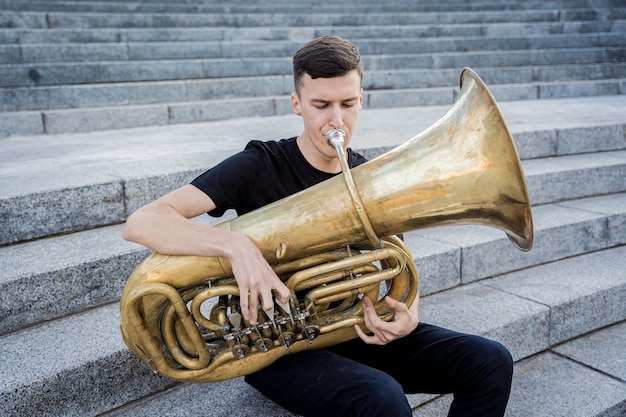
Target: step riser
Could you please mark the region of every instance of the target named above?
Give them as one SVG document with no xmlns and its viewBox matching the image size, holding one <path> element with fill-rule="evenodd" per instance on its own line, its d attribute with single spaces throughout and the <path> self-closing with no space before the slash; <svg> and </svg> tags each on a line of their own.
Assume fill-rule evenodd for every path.
<svg viewBox="0 0 626 417">
<path fill-rule="evenodd" d="M 561 206 L 596 213 L 604 213 L 608 215 L 608 225 L 607 229 L 608 233 L 608 246 L 626 245 L 626 218 L 622 212 L 623 207 L 626 207 L 626 202 L 623 195 L 614 195 L 598 199 L 593 198 L 578 200 L 564 202 L 559 204 Z"/>
<path fill-rule="evenodd" d="M 127 214 L 124 207 L 124 194 L 123 185 L 119 182 L 109 182 L 85 187 L 69 188 L 32 195 L 17 196 L 12 198 L 3 198 L 0 202 L 0 213 L 2 213 L 3 225 L 0 240 L 1 244 L 33 239 L 64 232 L 88 229 L 104 225 L 119 223 Z"/>
<path fill-rule="evenodd" d="M 219 26 L 230 27 L 261 26 L 340 26 L 389 25 L 495 23 L 508 22 L 542 22 L 596 20 L 616 20 L 626 18 L 626 10 L 605 8 L 593 10 L 588 9 L 570 10 L 532 10 L 521 13 L 516 11 L 490 11 L 483 13 L 470 13 L 460 12 L 434 13 L 412 12 L 372 14 L 366 12 L 329 14 L 321 13 L 297 14 L 279 13 L 229 14 L 134 14 L 130 15 L 104 14 L 57 13 L 19 12 L 0 15 L 0 27 L 21 28 L 99 28 L 114 27 L 118 28 L 211 27 Z"/>
<path fill-rule="evenodd" d="M 107 62 L 77 64 L 73 63 L 57 63 L 29 65 L 0 65 L 0 85 L 8 87 L 25 86 L 123 82 L 128 81 L 160 81 L 184 79 L 200 79 L 279 75 L 292 76 L 291 58 L 275 58 L 273 59 L 247 59 L 234 61 L 225 59 L 171 60 L 157 62 L 153 61 Z M 465 53 L 419 54 L 411 56 L 364 56 L 366 74 L 384 70 L 401 70 L 422 71 L 423 83 L 432 84 L 428 81 L 429 74 L 441 69 L 450 68 L 457 70 L 465 66 L 480 68 L 522 66 L 533 72 L 533 67 L 541 65 L 555 65 L 578 64 L 582 66 L 616 64 L 626 60 L 626 51 L 622 48 L 608 48 L 596 49 L 588 48 L 575 50 L 519 51 L 475 53 Z M 543 70 L 549 74 L 552 70 Z M 450 80 L 446 80 L 445 85 L 449 84 Z M 536 69 L 541 74 L 541 68 Z"/>
<path fill-rule="evenodd" d="M 262 40 L 269 41 L 291 40 L 303 42 L 321 34 L 335 34 L 353 40 L 368 38 L 414 38 L 453 37 L 475 37 L 479 36 L 498 37 L 509 37 L 514 34 L 532 36 L 536 35 L 575 34 L 597 32 L 625 32 L 626 20 L 612 20 L 614 21 L 559 22 L 524 24 L 513 22 L 487 25 L 473 24 L 440 25 L 435 30 L 428 25 L 395 27 L 376 26 L 351 28 L 347 27 L 285 28 L 281 27 L 271 28 L 196 28 L 182 29 L 170 28 L 166 31 L 147 28 L 137 29 L 92 29 L 88 30 L 54 29 L 20 29 L 0 31 L 0 44 L 48 44 L 52 43 L 131 42 L 195 41 L 199 42 L 222 41 Z"/>
<path fill-rule="evenodd" d="M 140 360 L 129 351 L 121 351 L 117 355 L 93 364 L 82 364 L 81 368 L 47 377 L 37 382 L 0 396 L 0 410 L 10 412 L 12 416 L 27 415 L 35 415 L 41 417 L 76 417 L 95 416 L 143 397 L 176 386 L 174 381 L 163 378 L 156 379 Z M 81 381 L 79 390 L 75 390 L 67 381 Z M 55 360 L 52 356 L 49 360 Z"/>
<path fill-rule="evenodd" d="M 289 96 L 293 90 L 293 78 L 288 75 L 275 76 L 200 80 L 108 84 L 90 85 L 8 88 L 0 90 L 0 112 L 112 106 L 117 104 L 132 105 L 213 100 L 228 98 L 248 98 L 270 96 Z M 563 89 L 574 88 L 576 82 L 591 84 L 595 81 L 599 82 L 614 83 L 616 78 L 626 74 L 626 62 L 625 64 L 589 65 L 581 65 L 574 67 L 555 67 L 545 70 L 538 68 L 517 68 L 499 69 L 487 68 L 479 70 L 483 79 L 495 91 L 501 84 L 522 86 L 535 83 L 555 83 Z M 458 76 L 459 69 L 441 69 L 439 70 L 421 70 L 398 72 L 372 72 L 364 79 L 363 86 L 366 92 L 375 93 L 380 90 L 391 90 L 399 94 L 408 89 L 449 87 L 457 88 L 449 84 Z"/>
<path fill-rule="evenodd" d="M 614 125 L 602 125 L 586 128 L 567 128 L 543 131 L 513 132 L 520 159 L 530 159 L 554 156 L 560 156 L 626 149 L 626 125 L 616 124 Z M 600 140 L 592 140 L 596 137 Z"/>
<path fill-rule="evenodd" d="M 437 255 L 458 256 L 463 260 L 459 263 L 462 272 L 457 274 L 455 270 L 438 270 L 427 280 L 425 294 L 439 291 L 445 287 L 447 282 L 468 284 L 496 275 L 598 250 L 623 244 L 626 234 L 624 226 L 626 216 L 622 208 L 617 208 L 618 213 L 610 211 L 626 203 L 626 197 L 622 193 L 616 202 L 606 201 L 607 207 L 599 208 L 594 212 L 582 211 L 575 206 L 571 207 L 556 205 L 534 207 L 535 234 L 533 250 L 527 253 L 521 253 L 511 245 L 501 232 L 494 229 L 477 229 L 476 226 L 468 227 L 443 228 L 413 232 L 407 240 L 411 243 L 410 248 L 416 257 L 420 258 L 429 252 L 432 242 L 420 242 L 420 238 L 445 243 L 451 245 L 449 250 Z"/>
<path fill-rule="evenodd" d="M 504 343 L 510 349 L 515 361 L 525 358 L 572 338 L 607 325 L 623 321 L 626 317 L 626 306 L 620 301 L 626 294 L 626 279 L 620 268 L 625 268 L 623 255 L 626 249 L 622 247 L 517 271 L 476 284 L 459 287 L 423 298 L 428 302 L 420 303 L 420 319 L 426 322 L 461 331 L 484 335 Z M 506 325 L 487 330 L 484 323 L 493 325 L 495 321 Z M 601 315 L 588 314 L 589 311 L 603 311 Z M 490 317 L 499 317 L 499 320 L 490 320 Z M 503 297 L 501 292 L 507 292 L 507 296 Z"/>
<path fill-rule="evenodd" d="M 259 13 L 276 11 L 277 7 L 280 11 L 300 12 L 304 9 L 317 11 L 332 12 L 348 12 L 357 7 L 362 11 L 375 12 L 396 10 L 403 11 L 434 11 L 441 12 L 502 10 L 502 3 L 498 2 L 483 1 L 477 4 L 457 1 L 449 1 L 442 3 L 417 4 L 409 1 L 397 1 L 392 4 L 381 5 L 375 2 L 343 2 L 339 4 L 327 1 L 311 3 L 304 2 L 296 6 L 289 2 L 274 2 L 270 5 L 260 4 L 229 4 L 223 7 L 204 2 L 200 4 L 192 2 L 178 2 L 174 4 L 165 4 L 160 0 L 156 4 L 148 2 L 135 2 L 129 5 L 121 2 L 95 3 L 87 4 L 81 3 L 77 4 L 60 2 L 56 3 L 47 3 L 7 1 L 3 1 L 3 8 L 19 11 L 35 11 L 44 10 L 49 11 L 96 12 L 143 12 L 194 13 L 201 12 L 222 13 L 227 11 L 233 13 L 255 12 Z M 558 1 L 527 1 L 522 4 L 513 4 L 508 7 L 522 11 L 530 9 L 550 9 L 562 7 L 562 3 Z M 594 1 L 593 5 L 597 8 L 618 6 L 622 4 L 615 0 Z M 568 8 L 589 8 L 589 1 L 578 0 L 568 2 Z"/>
<path fill-rule="evenodd" d="M 220 100 L 194 102 L 132 106 L 102 107 L 79 109 L 10 112 L 0 113 L 0 137 L 48 133 L 84 132 L 145 126 L 152 126 L 222 120 L 239 117 L 277 116 L 293 114 L 289 96 L 281 97 Z M 626 80 L 610 80 L 604 81 L 586 82 L 582 81 L 566 84 L 554 83 L 548 84 L 502 85 L 492 85 L 490 89 L 498 102 L 514 100 L 530 100 L 552 98 L 587 97 L 626 94 Z M 457 87 L 400 90 L 366 91 L 364 97 L 364 108 L 381 108 L 450 105 L 454 103 Z"/>
<path fill-rule="evenodd" d="M 626 94 L 626 79 L 618 80 L 594 81 L 574 81 L 567 83 L 553 82 L 555 83 L 547 83 L 491 85 L 489 87 L 497 102 L 512 101 L 526 101 L 538 99 L 552 99 L 574 97 L 583 97 L 606 96 Z M 370 91 L 366 91 L 364 96 L 365 102 L 364 108 L 380 109 L 384 108 L 452 105 L 456 99 L 457 88 L 450 89 L 438 87 L 438 88 Z M 184 122 L 192 122 L 199 119 L 190 117 L 181 119 Z M 168 123 L 179 123 L 175 118 L 171 118 Z M 192 107 L 187 104 L 182 104 L 183 107 Z M 279 113 L 277 110 L 276 115 L 290 113 Z M 169 108 L 173 108 L 180 105 L 173 105 Z M 172 110 L 169 114 L 174 114 Z"/>
<path fill-rule="evenodd" d="M 81 62 L 96 61 L 176 59 L 276 57 L 289 57 L 301 46 L 303 42 L 276 41 L 271 43 L 263 42 L 228 42 L 225 49 L 222 42 L 186 42 L 182 45 L 170 42 L 117 43 L 26 45 L 0 45 L 0 64 L 14 64 L 56 62 L 62 57 L 62 62 Z M 429 39 L 416 38 L 375 40 L 354 40 L 363 55 L 385 54 L 402 54 L 507 50 L 601 47 L 622 47 L 626 41 L 626 34 L 621 33 L 613 34 L 594 34 L 538 36 L 538 37 L 477 38 Z"/>
<path fill-rule="evenodd" d="M 76 253 L 77 246 L 85 255 L 84 262 L 72 260 L 72 264 L 61 266 L 66 256 L 56 253 L 61 242 L 45 242 L 0 250 L 10 260 L 20 260 L 7 265 L 16 276 L 7 276 L 8 282 L 0 285 L 4 301 L 0 309 L 3 313 L 0 320 L 0 335 L 20 330 L 38 323 L 80 312 L 92 307 L 118 301 L 127 279 L 140 262 L 151 252 L 147 249 L 135 248 L 120 243 L 121 228 L 114 228 L 112 232 L 94 233 L 84 233 L 76 239 L 69 240 L 77 245 L 67 250 L 71 253 Z"/>
<path fill-rule="evenodd" d="M 626 185 L 624 178 L 626 178 L 626 153 L 606 157 L 603 164 L 600 160 L 605 158 L 601 155 L 594 158 L 577 161 L 577 157 L 572 157 L 573 164 L 588 165 L 561 171 L 538 175 L 534 174 L 535 164 L 531 161 L 525 164 L 526 179 L 528 187 L 530 199 L 534 204 L 542 204 L 589 196 L 599 191 L 597 184 L 602 184 L 603 194 L 623 192 Z M 597 165 L 590 169 L 589 164 L 594 164 L 593 159 L 597 159 Z M 588 181 L 594 181 L 593 185 Z"/>
<path fill-rule="evenodd" d="M 588 254 L 511 273 L 486 281 L 484 285 L 503 291 L 507 291 L 517 296 L 534 300 L 550 308 L 549 330 L 547 345 L 553 346 L 590 331 L 623 321 L 626 317 L 626 306 L 622 301 L 626 295 L 626 279 L 624 275 L 626 248 L 622 247 L 610 250 Z M 603 313 L 600 314 L 587 314 L 592 311 Z"/>
<path fill-rule="evenodd" d="M 44 324 L 25 333 L 15 333 L 0 339 L 0 350 L 13 358 L 13 362 L 1 371 L 3 390 L 0 394 L 0 411 L 1 415 L 72 416 L 93 416 L 174 385 L 175 381 L 156 376 L 131 352 L 123 347 L 117 326 L 119 314 L 117 305 L 113 304 L 57 321 Z M 20 363 L 20 357 L 24 362 L 19 371 L 13 367 Z M 26 355 L 18 357 L 14 352 L 24 351 Z"/>
</svg>

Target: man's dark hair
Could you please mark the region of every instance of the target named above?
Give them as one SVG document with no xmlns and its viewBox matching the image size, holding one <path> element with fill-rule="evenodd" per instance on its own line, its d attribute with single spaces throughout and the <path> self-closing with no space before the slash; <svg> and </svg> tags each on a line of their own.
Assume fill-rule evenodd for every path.
<svg viewBox="0 0 626 417">
<path fill-rule="evenodd" d="M 351 71 L 357 70 L 362 80 L 363 74 L 363 63 L 359 52 L 356 46 L 350 42 L 340 37 L 327 35 L 314 39 L 303 46 L 297 51 L 293 57 L 293 64 L 294 82 L 296 94 L 300 95 L 300 90 L 302 86 L 302 77 L 306 72 L 312 79 L 321 78 L 331 78 L 345 75 Z"/>
</svg>

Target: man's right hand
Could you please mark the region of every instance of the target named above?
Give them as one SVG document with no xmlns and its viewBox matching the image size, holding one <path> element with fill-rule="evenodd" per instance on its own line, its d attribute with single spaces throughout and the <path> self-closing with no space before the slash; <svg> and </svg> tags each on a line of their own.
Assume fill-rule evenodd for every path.
<svg viewBox="0 0 626 417">
<path fill-rule="evenodd" d="M 283 303 L 288 303 L 291 294 L 289 290 L 276 274 L 255 244 L 242 233 L 234 232 L 232 239 L 236 239 L 236 249 L 233 256 L 229 258 L 234 276 L 237 282 L 240 292 L 240 305 L 243 316 L 253 325 L 257 324 L 259 303 L 259 297 L 262 302 L 262 310 L 267 311 L 274 309 L 273 290 L 277 291 L 277 299 Z"/>
</svg>

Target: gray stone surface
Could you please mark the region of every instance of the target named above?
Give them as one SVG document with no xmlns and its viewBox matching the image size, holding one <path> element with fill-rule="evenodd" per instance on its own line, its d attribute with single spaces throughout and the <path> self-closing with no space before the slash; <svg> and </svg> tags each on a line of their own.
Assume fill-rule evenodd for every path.
<svg viewBox="0 0 626 417">
<path fill-rule="evenodd" d="M 253 388 L 245 383 L 241 377 L 231 381 L 206 384 L 186 384 L 155 398 L 148 404 L 141 403 L 110 413 L 110 417 L 128 417 L 140 415 L 148 416 L 174 417 L 200 415 L 206 414 L 209 409 L 211 416 L 220 417 L 236 416 L 247 417 L 256 417 L 262 415 L 281 417 L 293 417 L 298 416 L 290 412 L 270 401 Z M 186 404 L 182 408 L 181 404 Z"/>
<path fill-rule="evenodd" d="M 537 417 L 565 415 L 575 417 L 604 416 L 617 417 L 623 415 L 626 410 L 626 386 L 623 382 L 593 371 L 585 366 L 550 353 L 546 353 L 526 360 L 516 366 L 510 401 L 505 415 L 512 417 L 522 416 Z"/>
<path fill-rule="evenodd" d="M 594 154 L 583 154 L 567 156 L 549 160 L 532 160 L 524 162 L 524 166 L 530 198 L 534 205 L 562 200 L 580 198 L 594 195 L 598 193 L 611 193 L 622 192 L 626 190 L 626 154 L 622 151 L 613 151 Z M 602 191 L 595 189 L 601 185 Z"/>
<path fill-rule="evenodd" d="M 570 97 L 577 96 L 581 97 L 588 96 L 600 96 L 616 94 L 623 94 L 623 80 L 609 80 L 607 81 L 599 81 L 595 82 L 579 81 L 567 83 L 543 83 L 539 85 L 539 91 L 538 98 L 547 99 Z"/>
<path fill-rule="evenodd" d="M 557 130 L 557 135 L 558 147 L 557 154 L 562 155 L 592 152 L 615 150 L 624 149 L 626 142 L 626 132 L 623 124 L 614 124 L 616 125 L 596 126 L 592 128 L 570 129 Z M 600 136 L 608 139 L 600 143 L 597 139 Z"/>
<path fill-rule="evenodd" d="M 388 25 L 362 27 L 346 24 L 342 25 L 310 27 L 195 27 L 181 28 L 171 27 L 166 31 L 151 27 L 139 28 L 92 28 L 88 30 L 79 30 L 72 28 L 23 29 L 18 28 L 0 33 L 0 43 L 6 44 L 76 43 L 81 42 L 123 42 L 192 41 L 275 40 L 295 40 L 300 41 L 311 38 L 321 33 L 331 33 L 351 39 L 370 38 L 427 38 L 435 35 L 443 37 L 476 37 L 480 36 L 495 37 L 509 36 L 512 32 L 529 36 L 540 35 L 594 33 L 622 33 L 626 24 L 623 19 L 617 19 L 612 22 L 597 20 L 561 22 L 555 21 L 537 21 L 532 23 L 511 21 L 507 22 L 439 24 L 435 30 L 432 26 L 419 24 L 402 26 Z M 532 58 L 528 58 L 523 62 L 532 62 Z"/>
<path fill-rule="evenodd" d="M 363 54 L 367 69 L 364 86 L 369 91 L 365 108 L 452 104 L 458 69 L 466 65 L 478 68 L 499 101 L 560 97 L 622 94 L 624 89 L 624 51 L 626 11 L 610 2 L 605 5 L 544 3 L 512 4 L 502 9 L 487 2 L 478 7 L 458 1 L 445 7 L 407 3 L 381 6 L 359 3 L 360 12 L 355 14 L 351 4 L 282 6 L 281 13 L 275 14 L 276 4 L 236 6 L 161 4 L 111 4 L 91 3 L 72 5 L 63 3 L 43 4 L 4 2 L 0 36 L 0 74 L 4 87 L 0 92 L 0 107 L 13 112 L 10 125 L 19 125 L 19 111 L 85 108 L 94 112 L 50 113 L 45 133 L 208 120 L 233 117 L 233 111 L 216 111 L 211 100 L 264 95 L 268 97 L 289 95 L 291 88 L 289 57 L 305 41 L 317 35 L 331 33 L 353 39 Z M 171 117 L 145 120 L 135 107 L 159 102 Z M 98 121 L 92 107 L 123 106 L 136 117 L 109 110 Z M 39 121 L 27 130 L 4 129 L 3 135 L 23 134 L 42 127 Z M 258 116 L 258 108 L 238 115 Z M 306 13 L 306 6 L 315 8 L 316 13 Z M 116 13 L 96 13 L 111 8 Z"/>
<path fill-rule="evenodd" d="M 72 187 L 61 185 L 62 181 L 58 184 L 59 188 L 41 192 L 4 196 L 0 200 L 0 220 L 3 226 L 0 230 L 0 244 L 12 243 L 64 232 L 82 230 L 108 224 L 121 222 L 126 216 L 124 208 L 124 195 L 122 183 L 112 179 L 85 185 Z M 47 181 L 41 175 L 38 179 L 31 177 L 30 180 Z M 3 179 L 2 184 L 19 182 Z"/>
<path fill-rule="evenodd" d="M 525 159 L 529 159 L 538 158 L 556 155 L 558 143 L 557 138 L 558 130 L 552 129 L 544 129 L 542 130 L 524 131 L 526 130 L 512 132 L 520 158 Z"/>
<path fill-rule="evenodd" d="M 0 85 L 9 86 L 94 83 L 99 82 L 151 81 L 158 80 L 227 77 L 280 74 L 291 76 L 290 57 L 243 57 L 239 59 L 211 58 L 202 57 L 195 59 L 164 59 L 159 61 L 153 56 L 148 56 L 146 60 L 136 61 L 129 60 L 86 62 L 38 62 L 35 69 L 31 64 L 10 64 L 0 65 Z M 408 75 L 420 74 L 422 81 L 427 81 L 435 75 L 443 85 L 449 85 L 454 78 L 449 78 L 450 69 L 466 66 L 481 68 L 517 65 L 539 65 L 570 64 L 594 61 L 616 62 L 616 58 L 609 54 L 619 55 L 621 50 L 609 47 L 605 49 L 579 48 L 558 53 L 551 51 L 509 51 L 461 52 L 455 53 L 443 52 L 435 56 L 425 53 L 394 55 L 367 55 L 363 57 L 369 78 L 379 78 L 390 73 L 375 72 L 382 70 L 412 70 Z M 359 39 L 353 30 L 339 29 L 322 32 L 332 32 L 350 39 Z M 57 39 L 57 31 L 47 30 L 45 43 L 63 43 L 63 37 Z M 500 74 L 486 68 L 484 74 L 490 82 L 496 83 Z M 297 38 L 301 43 L 311 38 L 314 34 Z M 607 64 L 606 68 L 616 69 L 615 64 Z M 3 49 L 8 55 L 13 45 Z M 171 32 L 159 32 L 166 35 Z M 108 42 L 117 42 L 112 39 Z"/>
<path fill-rule="evenodd" d="M 118 300 L 128 277 L 149 251 L 142 247 L 121 240 L 121 227 L 98 229 L 66 235 L 53 239 L 39 240 L 14 246 L 0 247 L 0 291 L 3 295 L 0 305 L 0 334 L 17 330 L 47 320 L 81 311 L 86 308 Z"/>
<path fill-rule="evenodd" d="M 304 41 L 322 33 L 335 33 L 357 41 L 367 65 L 365 105 L 352 147 L 373 158 L 425 130 L 454 104 L 460 67 L 473 66 L 492 89 L 513 134 L 529 180 L 535 223 L 535 246 L 529 254 L 516 250 L 501 231 L 479 226 L 458 226 L 404 234 L 419 268 L 423 320 L 494 338 L 509 347 L 517 361 L 514 388 L 507 416 L 551 415 L 620 417 L 626 413 L 625 373 L 621 359 L 624 343 L 624 255 L 626 207 L 625 172 L 626 8 L 614 0 L 502 2 L 492 0 L 432 2 L 359 2 L 357 14 L 351 2 L 279 0 L 265 3 L 234 0 L 227 3 L 163 1 L 53 2 L 5 0 L 0 15 L 0 108 L 25 108 L 0 114 L 0 231 L 20 240 L 49 235 L 26 243 L 0 243 L 0 334 L 0 357 L 8 359 L 0 369 L 0 414 L 67 416 L 124 415 L 290 415 L 237 379 L 217 384 L 180 384 L 154 376 L 120 341 L 115 298 L 129 272 L 148 251 L 121 240 L 119 223 L 133 210 L 181 184 L 242 147 L 251 139 L 272 139 L 299 134 L 302 122 L 290 110 L 290 54 Z M 452 396 L 408 395 L 416 416 L 446 415 Z M 221 220 L 200 215 L 196 221 L 213 225 Z M 49 236 L 85 228 L 92 230 Z M 119 130 L 86 133 L 112 127 Z"/>
<path fill-rule="evenodd" d="M 173 381 L 153 376 L 148 368 L 139 363 L 138 358 L 123 348 L 117 325 L 119 315 L 117 303 L 105 307 L 40 325 L 36 331 L 14 333 L 0 337 L 0 357 L 8 358 L 0 369 L 0 415 L 74 416 L 97 415 L 139 397 L 174 385 Z"/>
<path fill-rule="evenodd" d="M 2 140 L 0 158 L 2 172 L 19 164 L 30 163 L 33 158 L 27 151 L 36 144 L 40 152 L 39 162 L 53 163 L 68 166 L 89 159 L 91 163 L 105 161 L 136 159 L 146 159 L 155 155 L 177 154 L 207 147 L 234 151 L 242 148 L 250 138 L 267 139 L 297 135 L 301 129 L 301 119 L 292 114 L 271 117 L 248 118 L 183 125 L 145 127 L 133 129 L 122 129 L 111 132 L 96 132 L 76 134 L 59 134 L 47 139 L 34 135 Z M 623 96 L 535 101 L 530 107 L 526 101 L 504 102 L 499 105 L 513 135 L 521 135 L 518 146 L 522 158 L 533 157 L 532 146 L 525 146 L 525 134 L 532 132 L 549 132 L 555 129 L 581 129 L 610 124 L 625 125 L 623 110 L 626 100 Z M 452 106 L 449 104 L 420 108 L 364 109 L 361 113 L 359 126 L 356 131 L 352 147 L 361 150 L 383 146 L 389 148 L 402 143 L 423 131 L 440 118 Z M 557 155 L 543 150 L 540 156 Z M 72 150 L 71 146 L 80 142 L 81 148 Z M 54 146 L 60 146 L 58 153 L 53 151 Z"/>
<path fill-rule="evenodd" d="M 561 205 L 591 212 L 609 214 L 607 227 L 608 235 L 608 241 L 609 245 L 621 245 L 626 244 L 626 219 L 623 212 L 624 207 L 626 207 L 626 194 L 612 194 L 612 195 L 576 200 L 572 200 L 561 203 Z"/>
<path fill-rule="evenodd" d="M 5 215 L 10 221 L 4 231 L 3 242 L 13 242 L 53 233 L 76 230 L 91 226 L 122 221 L 129 212 L 181 184 L 188 182 L 193 176 L 244 146 L 247 140 L 288 137 L 301 131 L 301 120 L 294 115 L 241 119 L 204 124 L 123 129 L 109 133 L 51 135 L 48 140 L 36 135 L 3 140 L 0 144 L 0 186 Z M 616 192 L 626 188 L 622 173 L 626 165 L 623 151 L 570 156 L 565 160 L 540 159 L 524 161 L 532 203 L 537 204 L 565 196 L 576 197 L 599 192 L 589 187 L 599 182 L 605 186 L 602 192 Z M 353 146 L 372 157 L 404 141 L 427 128 L 447 110 L 447 106 L 435 106 L 417 111 L 413 108 L 364 110 Z M 502 105 L 512 131 L 523 133 L 517 139 L 523 156 L 533 155 L 532 146 L 542 135 L 527 135 L 526 118 L 531 116 L 540 128 L 545 116 L 540 105 L 531 114 L 516 101 Z M 617 112 L 623 98 L 590 99 L 590 104 L 599 109 L 595 119 L 588 114 L 574 125 L 563 115 L 557 125 L 571 132 L 588 130 L 587 125 L 621 119 Z M 554 105 L 568 106 L 572 112 L 568 116 L 576 119 L 582 108 L 572 101 L 541 102 L 550 109 Z M 90 196 L 92 203 L 68 207 L 67 198 L 59 198 L 73 193 Z M 606 138 L 607 143 L 613 143 L 611 133 L 619 133 L 621 124 L 612 124 L 618 128 L 600 129 L 598 138 Z M 92 219 L 77 220 L 73 214 L 79 211 L 92 214 Z M 58 119 L 47 117 L 52 128 L 56 119 L 63 123 L 77 119 L 65 119 L 60 113 Z M 89 110 L 97 121 L 108 111 L 102 108 L 101 113 Z M 127 115 L 150 121 L 145 112 Z M 542 153 L 557 151 L 550 144 Z M 29 193 L 37 193 L 37 199 L 28 198 Z M 389 126 L 390 116 L 398 123 Z M 78 128 L 91 124 L 86 119 Z M 604 140 L 598 140 L 598 147 L 602 148 Z M 574 181 L 572 173 L 582 177 Z M 152 179 L 137 185 L 147 177 Z M 40 213 L 38 218 L 28 213 Z M 121 108 L 112 111 L 124 112 Z"/>
<path fill-rule="evenodd" d="M 161 104 L 127 107 L 105 107 L 62 110 L 47 110 L 42 112 L 44 119 L 46 133 L 68 133 L 92 131 L 97 131 L 107 129 L 119 129 L 132 127 L 164 125 L 168 123 L 168 107 Z"/>
<path fill-rule="evenodd" d="M 140 83 L 131 83 L 132 79 L 113 83 L 65 85 L 44 85 L 34 88 L 19 86 L 0 89 L 0 111 L 24 111 L 40 109 L 54 109 L 119 105 L 134 105 L 156 103 L 192 102 L 202 100 L 244 97 L 288 95 L 293 91 L 292 75 L 281 75 L 257 75 L 253 77 L 219 78 L 193 78 L 186 80 L 174 80 L 169 76 L 160 81 L 146 80 Z M 619 81 L 590 80 L 579 81 L 579 84 L 570 84 L 568 80 L 535 81 L 533 68 L 527 68 L 523 74 L 510 74 L 511 80 L 505 79 L 500 73 L 483 69 L 479 71 L 484 80 L 493 88 L 496 99 L 505 101 L 533 98 L 556 98 L 577 96 L 619 95 Z M 446 69 L 375 71 L 368 71 L 364 77 L 363 86 L 366 91 L 391 90 L 407 94 L 407 89 L 455 88 L 459 68 Z M 532 93 L 521 96 L 501 93 L 510 87 L 531 89 Z M 408 105 L 432 105 L 436 103 L 421 101 Z M 53 56 L 57 56 L 60 52 L 45 50 Z M 537 95 L 534 90 L 541 85 L 541 94 Z M 184 58 L 203 58 L 202 54 Z M 166 57 L 162 59 L 179 59 Z"/>
<path fill-rule="evenodd" d="M 31 112 L 26 112 L 15 114 L 0 113 L 0 138 L 8 136 L 31 135 L 35 135 L 44 133 L 43 121 L 40 113 L 35 111 Z"/>
<path fill-rule="evenodd" d="M 573 340 L 558 346 L 552 349 L 557 353 L 574 361 L 584 364 L 589 367 L 604 373 L 622 381 L 626 383 L 626 356 L 624 353 L 624 346 L 626 346 L 626 322 L 611 326 Z"/>
<path fill-rule="evenodd" d="M 544 205 L 533 208 L 534 242 L 532 250 L 528 252 L 521 252 L 511 243 L 504 233 L 496 229 L 483 226 L 453 226 L 419 230 L 416 234 L 420 236 L 454 245 L 461 247 L 461 259 L 462 283 L 469 283 L 492 276 L 541 263 L 572 256 L 591 250 L 597 250 L 608 246 L 605 216 L 599 214 L 568 209 L 555 205 Z"/>
<path fill-rule="evenodd" d="M 414 257 L 418 272 L 419 284 L 419 291 L 421 295 L 425 295 L 451 288 L 460 284 L 461 270 L 461 249 L 454 245 L 430 239 L 425 239 L 420 237 L 415 233 L 407 233 L 403 235 L 405 243 Z"/>
<path fill-rule="evenodd" d="M 524 298 L 480 284 L 471 284 L 421 298 L 420 307 L 420 320 L 426 322 L 462 332 L 481 335 L 499 341 L 511 351 L 512 356 L 516 360 L 535 354 L 549 347 L 550 318 L 550 312 L 548 307 Z"/>
<path fill-rule="evenodd" d="M 619 247 L 566 259 L 557 263 L 549 263 L 518 271 L 488 280 L 485 285 L 534 301 L 550 308 L 550 337 L 549 344 L 553 345 L 570 339 L 582 333 L 594 330 L 626 319 L 626 305 L 622 301 L 626 296 L 626 247 Z"/>
<path fill-rule="evenodd" d="M 173 124 L 198 122 L 229 119 L 236 118 L 241 114 L 245 114 L 250 117 L 270 117 L 280 115 L 288 114 L 292 111 L 290 107 L 283 106 L 282 108 L 277 105 L 276 100 L 289 101 L 287 97 L 278 98 L 270 97 L 262 98 L 247 98 L 216 100 L 197 102 L 189 102 L 173 103 L 168 106 L 168 123 Z"/>
<path fill-rule="evenodd" d="M 366 25 L 475 23 L 506 21 L 528 22 L 537 21 L 548 21 L 560 18 L 564 21 L 589 20 L 603 15 L 599 12 L 585 16 L 574 12 L 550 10 L 530 10 L 524 13 L 510 10 L 487 11 L 486 16 L 462 11 L 448 11 L 441 13 L 408 12 L 374 13 L 351 13 L 351 19 L 347 20 L 344 14 L 319 14 L 309 13 L 303 18 L 299 15 L 283 14 L 273 15 L 262 13 L 243 13 L 230 16 L 205 14 L 188 14 L 176 13 L 167 15 L 153 14 L 136 14 L 130 18 L 126 16 L 114 14 L 106 14 L 74 13 L 70 14 L 50 12 L 45 20 L 45 13 L 19 13 L 5 17 L 4 27 L 9 20 L 14 28 L 26 24 L 30 27 L 103 27 L 144 27 L 152 25 L 159 27 L 165 26 L 174 27 L 194 27 L 221 24 L 225 26 L 274 26 L 281 23 L 286 26 L 295 26 L 294 21 L 304 26 L 338 26 L 346 23 Z M 612 18 L 620 18 L 617 14 Z"/>
<path fill-rule="evenodd" d="M 451 406 L 453 398 L 451 394 L 440 396 L 413 411 L 413 417 L 431 417 L 442 416 L 447 415 Z"/>
<path fill-rule="evenodd" d="M 137 209 L 175 189 L 190 183 L 191 180 L 204 171 L 204 167 L 200 169 L 172 172 L 165 175 L 161 173 L 150 176 L 146 176 L 138 178 L 131 178 L 125 182 L 125 198 L 127 213 L 128 216 Z M 151 164 L 152 171 L 158 168 Z"/>
</svg>

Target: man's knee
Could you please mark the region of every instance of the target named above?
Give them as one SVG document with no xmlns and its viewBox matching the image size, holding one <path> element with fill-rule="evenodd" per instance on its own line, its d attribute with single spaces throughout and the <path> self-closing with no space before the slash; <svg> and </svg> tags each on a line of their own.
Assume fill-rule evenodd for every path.
<svg viewBox="0 0 626 417">
<path fill-rule="evenodd" d="M 501 343 L 478 337 L 474 337 L 467 345 L 468 350 L 466 353 L 464 371 L 460 380 L 459 388 L 455 392 L 455 397 L 449 415 L 454 416 L 502 416 L 505 411 L 510 393 L 513 370 L 513 362 L 510 352 Z"/>
<path fill-rule="evenodd" d="M 512 378 L 514 362 L 511 354 L 507 348 L 498 342 L 494 341 L 489 341 L 491 342 L 489 347 L 488 360 L 495 376 L 500 379 L 502 383 L 506 383 L 510 384 Z"/>
<path fill-rule="evenodd" d="M 411 416 L 412 412 L 405 394 L 400 384 L 391 378 L 389 380 L 378 384 L 369 384 L 364 388 L 359 396 L 353 401 L 354 416 Z"/>
<path fill-rule="evenodd" d="M 474 352 L 473 358 L 474 380 L 469 384 L 476 389 L 491 393 L 497 396 L 508 397 L 510 391 L 513 373 L 513 359 L 508 349 L 500 343 L 492 340 L 482 339 L 480 344 L 478 350 Z"/>
</svg>

